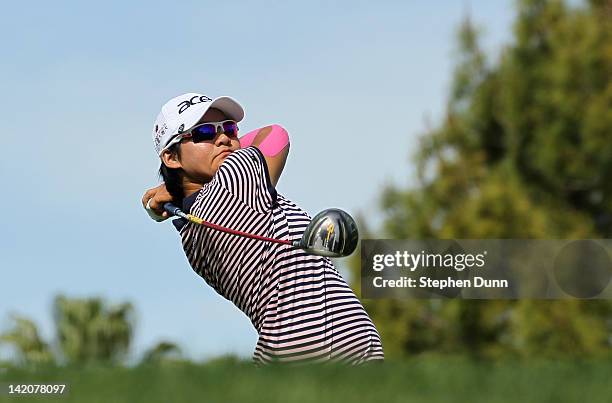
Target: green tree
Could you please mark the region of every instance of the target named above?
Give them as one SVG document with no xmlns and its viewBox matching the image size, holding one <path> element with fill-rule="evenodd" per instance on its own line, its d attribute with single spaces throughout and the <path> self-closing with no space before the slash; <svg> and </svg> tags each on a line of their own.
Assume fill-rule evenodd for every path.
<svg viewBox="0 0 612 403">
<path fill-rule="evenodd" d="M 57 340 L 64 359 L 69 364 L 82 364 L 90 362 L 98 362 L 117 363 L 124 359 L 129 349 L 132 338 L 134 323 L 133 306 L 129 303 L 124 303 L 108 307 L 100 298 L 70 299 L 59 295 L 54 302 L 54 316 L 57 333 Z"/>
<path fill-rule="evenodd" d="M 181 360 L 182 354 L 180 347 L 174 343 L 166 341 L 162 341 L 157 344 L 145 352 L 141 361 L 142 364 L 160 363 L 161 362 L 171 360 Z"/>
<path fill-rule="evenodd" d="M 0 334 L 0 342 L 12 346 L 18 355 L 18 363 L 29 366 L 61 363 L 73 365 L 80 365 L 92 363 L 119 364 L 125 359 L 131 345 L 134 326 L 134 309 L 130 303 L 111 305 L 99 298 L 68 298 L 61 295 L 54 298 L 53 309 L 57 337 L 53 343 L 44 342 L 35 323 L 29 319 L 14 314 L 12 318 L 12 326 L 6 331 Z M 165 361 L 179 361 L 183 359 L 181 350 L 174 342 L 162 341 L 147 351 L 142 358 L 142 363 L 159 363 Z M 57 348 L 50 349 L 51 343 Z"/>
<path fill-rule="evenodd" d="M 478 45 L 478 32 L 467 18 L 460 28 L 458 60 L 444 120 L 421 137 L 415 160 L 417 168 L 417 185 L 409 189 L 387 188 L 381 202 L 385 216 L 384 235 L 391 238 L 597 238 L 612 235 L 612 182 L 608 180 L 612 169 L 612 3 L 608 1 L 590 1 L 583 5 L 570 7 L 561 1 L 519 0 L 513 41 L 504 49 L 498 63 L 490 64 Z M 606 301 L 389 301 L 366 301 L 366 306 L 381 330 L 386 350 L 390 356 L 435 351 L 467 352 L 478 355 L 494 355 L 506 353 L 554 355 L 571 353 L 579 355 L 598 354 L 609 351 L 611 305 Z"/>
<path fill-rule="evenodd" d="M 18 359 L 23 365 L 32 366 L 54 364 L 55 362 L 53 355 L 49 346 L 41 337 L 37 327 L 34 322 L 18 315 L 12 315 L 11 319 L 12 325 L 11 329 L 5 332 L 0 335 L 0 343 L 10 344 L 18 354 Z"/>
</svg>

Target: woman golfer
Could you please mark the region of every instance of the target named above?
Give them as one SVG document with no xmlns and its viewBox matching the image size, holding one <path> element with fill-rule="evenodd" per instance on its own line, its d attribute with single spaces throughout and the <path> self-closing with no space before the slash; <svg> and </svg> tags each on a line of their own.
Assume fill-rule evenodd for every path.
<svg viewBox="0 0 612 403">
<path fill-rule="evenodd" d="M 338 361 L 356 364 L 383 359 L 383 350 L 378 332 L 359 301 L 328 258 L 312 255 L 290 246 L 257 240 L 213 230 L 181 219 L 172 221 L 181 236 L 183 248 L 193 270 L 221 295 L 232 302 L 249 317 L 259 336 L 253 358 L 258 363 L 307 361 L 311 362 Z M 163 219 L 169 216 L 163 209 L 163 203 L 171 202 L 188 212 L 209 222 L 236 230 L 280 239 L 299 240 L 311 218 L 303 210 L 275 190 L 289 151 L 288 134 L 281 126 L 273 125 L 249 133 L 239 139 L 237 123 L 244 118 L 243 108 L 231 97 L 209 98 L 200 94 L 189 93 L 174 98 L 164 105 L 155 123 L 153 137 L 156 151 L 161 160 L 160 173 L 164 180 L 163 184 L 146 192 L 142 198 L 143 205 Z"/>
</svg>

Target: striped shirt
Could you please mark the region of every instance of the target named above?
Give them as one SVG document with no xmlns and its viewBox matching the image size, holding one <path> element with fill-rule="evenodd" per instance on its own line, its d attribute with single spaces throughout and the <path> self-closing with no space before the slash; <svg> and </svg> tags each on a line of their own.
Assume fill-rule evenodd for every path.
<svg viewBox="0 0 612 403">
<path fill-rule="evenodd" d="M 233 303 L 249 317 L 259 336 L 253 358 L 256 363 L 283 362 L 320 362 L 332 360 L 358 364 L 372 360 L 382 360 L 384 356 L 379 334 L 360 302 L 328 258 L 312 255 L 290 246 L 251 239 L 218 231 L 178 219 L 173 221 L 181 236 L 183 248 L 191 266 L 216 292 Z M 184 200 L 183 209 L 206 221 L 241 231 L 280 239 L 299 240 L 310 220 L 309 216 L 294 203 L 277 193 L 270 181 L 266 161 L 257 147 L 246 147 L 228 155 L 211 181 L 200 190 Z"/>
</svg>

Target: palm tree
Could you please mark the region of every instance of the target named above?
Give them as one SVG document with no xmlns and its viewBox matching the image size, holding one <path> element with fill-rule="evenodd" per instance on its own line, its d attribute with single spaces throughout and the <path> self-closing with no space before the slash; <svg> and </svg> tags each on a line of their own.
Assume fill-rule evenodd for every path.
<svg viewBox="0 0 612 403">
<path fill-rule="evenodd" d="M 77 299 L 70 299 L 63 296 L 57 296 L 54 302 L 54 316 L 57 332 L 57 340 L 65 361 L 72 364 L 81 364 L 91 362 L 99 362 L 116 363 L 124 359 L 129 349 L 134 327 L 134 311 L 130 302 L 108 307 L 99 298 Z"/>
<path fill-rule="evenodd" d="M 141 363 L 145 364 L 156 363 L 176 359 L 180 360 L 182 356 L 182 352 L 178 345 L 174 343 L 166 341 L 162 341 L 158 343 L 158 344 L 146 351 L 142 359 Z"/>
<path fill-rule="evenodd" d="M 25 365 L 56 364 L 57 362 L 80 365 L 95 362 L 99 363 L 118 364 L 126 357 L 131 343 L 134 326 L 134 310 L 130 302 L 109 306 L 101 298 L 70 298 L 60 295 L 53 301 L 53 310 L 56 333 L 55 352 L 61 353 L 55 356 L 49 345 L 42 339 L 34 322 L 22 316 L 12 315 L 13 325 L 7 332 L 0 334 L 0 343 L 10 344 L 18 352 L 19 361 Z M 168 341 L 162 341 L 147 351 L 142 359 L 142 363 L 157 363 L 182 359 L 181 349 L 175 344 Z"/>
<path fill-rule="evenodd" d="M 0 335 L 0 342 L 12 345 L 16 350 L 22 363 L 26 365 L 42 365 L 53 364 L 55 360 L 48 344 L 42 340 L 37 327 L 33 321 L 15 314 L 11 315 L 13 323 L 13 327 L 8 331 Z"/>
</svg>

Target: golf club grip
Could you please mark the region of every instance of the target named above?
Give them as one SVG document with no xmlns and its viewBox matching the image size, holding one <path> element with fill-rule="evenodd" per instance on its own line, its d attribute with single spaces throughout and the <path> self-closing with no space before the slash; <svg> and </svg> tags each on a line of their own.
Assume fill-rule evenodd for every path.
<svg viewBox="0 0 612 403">
<path fill-rule="evenodd" d="M 170 214 L 174 216 L 179 216 L 180 211 L 181 212 L 180 208 L 169 202 L 164 204 L 164 209 Z"/>
</svg>

